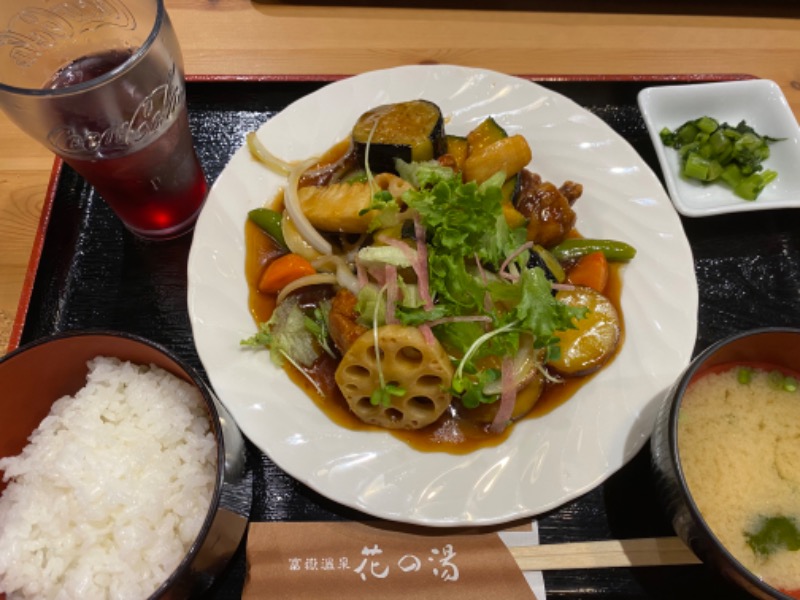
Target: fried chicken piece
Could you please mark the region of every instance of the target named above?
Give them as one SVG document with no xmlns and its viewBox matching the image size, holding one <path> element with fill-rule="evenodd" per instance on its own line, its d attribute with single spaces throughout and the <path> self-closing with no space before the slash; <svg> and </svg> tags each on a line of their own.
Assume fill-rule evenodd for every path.
<svg viewBox="0 0 800 600">
<path fill-rule="evenodd" d="M 356 339 L 368 329 L 357 321 L 358 316 L 355 309 L 357 302 L 357 297 L 347 289 L 340 289 L 333 298 L 329 315 L 329 328 L 331 337 L 338 350 L 344 355 Z"/>
<path fill-rule="evenodd" d="M 527 238 L 535 243 L 547 248 L 559 244 L 573 228 L 576 221 L 576 215 L 571 206 L 572 202 L 582 193 L 582 185 L 567 181 L 560 189 L 550 182 L 543 181 L 539 175 L 532 173 L 525 169 L 520 174 L 521 178 L 520 189 L 516 205 L 517 210 L 529 219 L 527 229 L 528 233 Z"/>
<path fill-rule="evenodd" d="M 571 207 L 577 199 L 582 195 L 583 189 L 582 184 L 567 180 L 559 187 L 559 191 L 566 197 Z"/>
</svg>

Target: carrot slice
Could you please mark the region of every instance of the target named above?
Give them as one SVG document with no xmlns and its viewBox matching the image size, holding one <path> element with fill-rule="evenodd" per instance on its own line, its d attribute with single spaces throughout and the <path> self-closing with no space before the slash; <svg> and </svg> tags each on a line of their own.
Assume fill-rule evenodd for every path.
<svg viewBox="0 0 800 600">
<path fill-rule="evenodd" d="M 597 251 L 581 257 L 569 271 L 567 275 L 567 281 L 574 285 L 584 285 L 602 293 L 606 286 L 608 281 L 609 273 L 608 261 L 603 252 Z"/>
<path fill-rule="evenodd" d="M 266 293 L 277 293 L 288 284 L 297 279 L 304 276 L 316 273 L 315 269 L 308 260 L 294 253 L 290 253 L 279 257 L 269 263 L 263 272 L 259 281 L 258 287 L 259 291 Z"/>
</svg>

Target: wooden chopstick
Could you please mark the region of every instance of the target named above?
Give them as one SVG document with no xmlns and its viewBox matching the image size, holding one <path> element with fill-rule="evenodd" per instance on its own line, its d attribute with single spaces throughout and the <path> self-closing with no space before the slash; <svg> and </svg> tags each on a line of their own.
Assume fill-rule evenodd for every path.
<svg viewBox="0 0 800 600">
<path fill-rule="evenodd" d="M 509 548 L 521 570 L 526 571 L 620 567 L 662 566 L 669 565 L 697 564 L 701 562 L 688 547 L 678 537 L 666 537 L 555 544 L 546 544 L 535 546 L 511 547 Z"/>
</svg>

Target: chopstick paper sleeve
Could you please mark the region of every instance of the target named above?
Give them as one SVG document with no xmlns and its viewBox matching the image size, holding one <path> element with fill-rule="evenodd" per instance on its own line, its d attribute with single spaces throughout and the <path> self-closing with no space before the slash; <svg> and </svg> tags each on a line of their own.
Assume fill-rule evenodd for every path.
<svg viewBox="0 0 800 600">
<path fill-rule="evenodd" d="M 481 600 L 536 599 L 511 553 L 496 533 L 467 533 L 454 530 L 412 530 L 389 524 L 371 524 L 355 522 L 250 523 L 247 545 L 247 574 L 243 594 L 245 600 L 270 597 L 290 597 L 296 600 L 379 598 L 392 599 L 424 598 L 428 600 Z"/>
</svg>

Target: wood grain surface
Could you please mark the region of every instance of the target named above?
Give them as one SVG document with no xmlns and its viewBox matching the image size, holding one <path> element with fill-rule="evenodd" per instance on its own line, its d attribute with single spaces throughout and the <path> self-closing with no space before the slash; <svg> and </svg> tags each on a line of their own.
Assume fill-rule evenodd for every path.
<svg viewBox="0 0 800 600">
<path fill-rule="evenodd" d="M 392 3 L 345 2 L 294 2 L 235 0 L 165 0 L 182 46 L 188 74 L 349 74 L 407 64 L 447 63 L 489 68 L 514 74 L 650 74 L 747 73 L 779 83 L 796 115 L 800 115 L 800 9 L 787 2 L 700 2 L 543 2 L 503 1 L 479 3 L 412 0 Z M 0 114 L 0 354 L 5 347 L 18 306 L 54 158 Z"/>
</svg>

